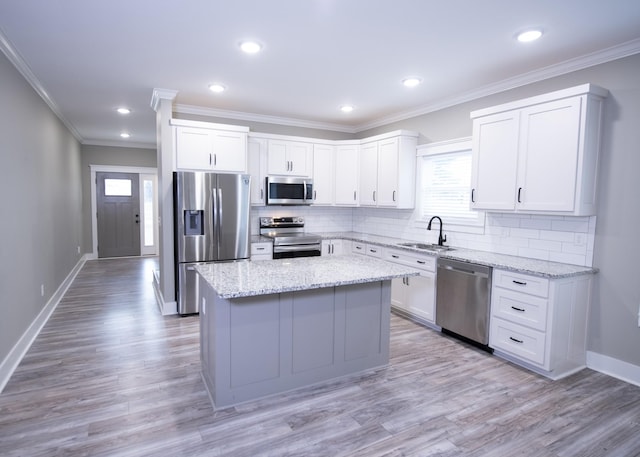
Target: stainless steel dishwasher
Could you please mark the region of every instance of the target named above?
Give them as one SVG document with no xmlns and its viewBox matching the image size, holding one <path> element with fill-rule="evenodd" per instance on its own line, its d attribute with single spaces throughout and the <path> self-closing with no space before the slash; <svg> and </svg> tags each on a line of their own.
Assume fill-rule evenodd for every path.
<svg viewBox="0 0 640 457">
<path fill-rule="evenodd" d="M 436 323 L 442 328 L 445 333 L 450 332 L 483 346 L 488 349 L 490 297 L 491 285 L 491 267 L 447 259 L 439 258 L 437 269 L 436 314 Z"/>
</svg>

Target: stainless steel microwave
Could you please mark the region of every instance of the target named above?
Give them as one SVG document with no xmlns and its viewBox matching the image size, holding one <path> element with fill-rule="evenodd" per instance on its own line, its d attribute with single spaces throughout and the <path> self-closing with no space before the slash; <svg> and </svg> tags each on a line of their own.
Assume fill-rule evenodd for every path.
<svg viewBox="0 0 640 457">
<path fill-rule="evenodd" d="M 266 178 L 266 205 L 310 205 L 313 200 L 313 180 L 309 178 L 293 177 L 282 177 L 270 176 Z"/>
</svg>

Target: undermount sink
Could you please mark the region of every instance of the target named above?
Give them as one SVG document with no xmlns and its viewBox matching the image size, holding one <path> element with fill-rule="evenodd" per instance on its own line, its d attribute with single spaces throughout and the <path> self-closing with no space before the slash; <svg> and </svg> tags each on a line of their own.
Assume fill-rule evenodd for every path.
<svg viewBox="0 0 640 457">
<path fill-rule="evenodd" d="M 448 246 L 443 246 L 435 244 L 431 244 L 415 242 L 407 242 L 403 243 L 399 243 L 398 245 L 401 246 L 424 250 L 441 251 L 445 251 L 452 250 L 452 248 Z"/>
</svg>

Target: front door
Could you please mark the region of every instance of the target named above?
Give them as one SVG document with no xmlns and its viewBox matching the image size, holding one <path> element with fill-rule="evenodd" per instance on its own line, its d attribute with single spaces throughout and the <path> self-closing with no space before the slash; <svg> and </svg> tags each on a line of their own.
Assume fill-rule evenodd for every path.
<svg viewBox="0 0 640 457">
<path fill-rule="evenodd" d="M 109 257 L 140 256 L 140 219 L 139 188 L 138 173 L 96 172 L 96 181 L 98 253 L 99 258 Z"/>
</svg>

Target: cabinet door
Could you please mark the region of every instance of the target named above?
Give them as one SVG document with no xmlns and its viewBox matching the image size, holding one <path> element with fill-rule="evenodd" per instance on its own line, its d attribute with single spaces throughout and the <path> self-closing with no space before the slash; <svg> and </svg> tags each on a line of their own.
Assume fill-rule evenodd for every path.
<svg viewBox="0 0 640 457">
<path fill-rule="evenodd" d="M 394 207 L 398 205 L 398 186 L 399 146 L 399 138 L 392 138 L 378 143 L 377 183 L 377 189 L 376 198 L 378 206 Z"/>
<path fill-rule="evenodd" d="M 322 240 L 321 245 L 321 255 L 323 256 L 327 256 L 332 254 L 332 240 Z"/>
<path fill-rule="evenodd" d="M 243 173 L 247 171 L 247 134 L 239 132 L 216 132 L 213 136 L 213 157 L 212 164 L 214 170 L 218 171 Z"/>
<path fill-rule="evenodd" d="M 360 197 L 359 202 L 361 206 L 377 206 L 377 200 L 378 165 L 378 142 L 362 145 L 360 152 Z"/>
<path fill-rule="evenodd" d="M 515 206 L 518 150 L 519 111 L 496 114 L 474 119 L 473 124 L 472 192 L 472 208 L 488 210 L 514 210 Z"/>
<path fill-rule="evenodd" d="M 580 142 L 580 124 L 581 96 L 552 102 L 524 109 L 521 114 L 520 147 L 520 157 L 518 165 L 518 197 L 517 209 L 533 211 L 573 211 L 575 203 L 576 180 Z"/>
<path fill-rule="evenodd" d="M 407 287 L 406 282 L 406 278 L 396 278 L 392 279 L 391 298 L 391 305 L 395 307 L 399 308 L 403 310 L 407 310 L 406 297 Z"/>
<path fill-rule="evenodd" d="M 334 163 L 333 157 L 334 155 L 334 147 L 327 145 L 319 145 L 314 145 L 313 160 L 313 182 L 314 190 L 313 201 L 314 205 L 332 205 L 334 197 L 334 181 L 333 177 Z"/>
<path fill-rule="evenodd" d="M 291 142 L 288 145 L 287 154 L 287 158 L 290 164 L 289 174 L 297 176 L 309 177 L 312 175 L 311 170 L 313 145 L 309 143 Z"/>
<path fill-rule="evenodd" d="M 178 169 L 211 170 L 213 165 L 213 148 L 214 134 L 212 130 L 184 127 L 177 127 L 175 131 L 176 135 L 176 168 Z"/>
<path fill-rule="evenodd" d="M 266 157 L 267 141 L 264 139 L 250 138 L 248 140 L 248 171 L 251 175 L 251 204 L 259 206 L 265 205 L 265 188 L 266 166 Z"/>
<path fill-rule="evenodd" d="M 430 322 L 435 323 L 435 274 L 426 272 L 422 272 L 419 276 L 414 276 L 407 278 L 409 283 L 406 302 L 408 311 Z"/>
<path fill-rule="evenodd" d="M 289 174 L 290 165 L 287 156 L 287 141 L 268 140 L 268 174 L 283 175 Z"/>
<path fill-rule="evenodd" d="M 358 203 L 358 185 L 359 163 L 359 153 L 358 146 L 354 145 L 352 146 L 338 146 L 336 150 L 335 161 L 335 201 L 336 205 L 349 206 L 356 206 Z"/>
</svg>

